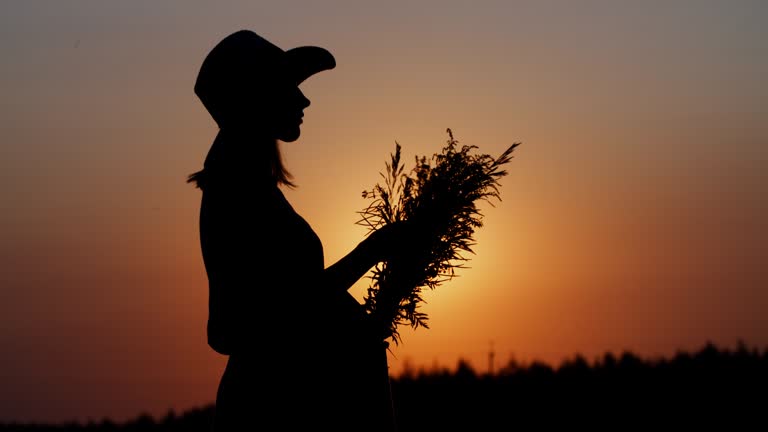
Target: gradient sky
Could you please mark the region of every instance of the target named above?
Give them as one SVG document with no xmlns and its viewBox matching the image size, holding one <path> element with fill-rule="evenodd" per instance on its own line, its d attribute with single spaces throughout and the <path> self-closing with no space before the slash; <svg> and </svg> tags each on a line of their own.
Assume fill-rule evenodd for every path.
<svg viewBox="0 0 768 432">
<path fill-rule="evenodd" d="M 477 145 L 483 153 L 498 154 L 513 142 L 522 142 L 502 183 L 502 202 L 484 208 L 486 225 L 476 233 L 476 254 L 460 277 L 426 295 L 431 329 L 403 330 L 403 343 L 389 355 L 393 374 L 406 367 L 454 366 L 463 357 L 485 372 L 489 350 L 494 349 L 498 367 L 510 360 L 558 362 L 579 352 L 590 358 L 627 349 L 649 357 L 696 349 L 708 341 L 730 348 L 740 340 L 758 347 L 768 346 L 768 253 L 768 3 L 763 1 L 384 1 L 135 1 L 127 2 L 6 0 L 0 8 L 0 421 L 124 420 L 145 411 L 158 416 L 212 402 L 225 359 L 206 346 L 207 286 L 197 235 L 199 191 L 184 182 L 187 174 L 199 169 L 217 129 L 191 90 L 201 61 L 216 42 L 236 29 L 251 28 L 285 49 L 310 43 L 328 48 L 337 57 L 338 68 L 311 78 L 301 86 L 310 100 L 299 142 L 283 145 L 285 160 L 300 188 L 285 195 L 321 236 L 328 265 L 353 248 L 366 232 L 354 223 L 365 202 L 360 193 L 375 184 L 397 140 L 407 159 L 440 151 L 449 126 L 461 143 Z M 352 289 L 360 300 L 366 286 L 363 280 Z"/>
</svg>

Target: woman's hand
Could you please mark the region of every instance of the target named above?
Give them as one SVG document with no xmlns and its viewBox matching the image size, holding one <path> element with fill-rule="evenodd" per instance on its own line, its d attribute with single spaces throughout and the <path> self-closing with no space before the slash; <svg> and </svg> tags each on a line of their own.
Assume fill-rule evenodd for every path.
<svg viewBox="0 0 768 432">
<path fill-rule="evenodd" d="M 382 226 L 369 234 L 369 236 L 362 242 L 365 246 L 378 261 L 386 261 L 396 256 L 412 251 L 414 247 L 421 249 L 427 243 L 427 231 L 416 224 L 408 221 L 397 221 Z"/>
<path fill-rule="evenodd" d="M 412 222 L 395 222 L 383 226 L 373 231 L 351 252 L 335 263 L 324 271 L 324 285 L 330 287 L 335 291 L 346 291 L 373 266 L 378 262 L 390 261 L 395 257 L 404 257 L 418 250 L 423 250 L 429 245 L 428 240 L 429 235 L 427 230 L 421 230 Z"/>
</svg>

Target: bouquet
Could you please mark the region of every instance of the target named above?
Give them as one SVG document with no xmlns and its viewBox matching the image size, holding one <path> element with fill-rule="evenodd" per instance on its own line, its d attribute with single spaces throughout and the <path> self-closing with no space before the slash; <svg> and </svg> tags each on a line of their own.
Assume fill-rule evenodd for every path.
<svg viewBox="0 0 768 432">
<path fill-rule="evenodd" d="M 370 275 L 371 282 L 364 299 L 364 308 L 384 339 L 391 338 L 397 345 L 400 341 L 399 325 L 428 328 L 428 316 L 419 309 L 423 302 L 422 293 L 424 289 L 433 289 L 456 276 L 456 269 L 465 268 L 464 263 L 469 260 L 466 254 L 473 252 L 475 230 L 483 225 L 483 215 L 477 206 L 479 201 L 500 200 L 499 180 L 508 173 L 502 167 L 512 159 L 514 149 L 521 143 L 514 143 L 496 158 L 486 154 L 475 154 L 476 146 L 460 145 L 448 128 L 449 139 L 441 151 L 430 158 L 417 156 L 413 168 L 406 173 L 401 162 L 401 147 L 398 143 L 386 166 L 386 172 L 381 174 L 384 181 L 363 192 L 362 197 L 371 201 L 360 213 L 361 217 L 357 224 L 369 227 L 369 234 L 385 225 L 399 221 L 408 221 L 418 227 L 419 239 L 412 245 L 404 245 L 403 251 L 391 259 L 376 265 Z"/>
</svg>

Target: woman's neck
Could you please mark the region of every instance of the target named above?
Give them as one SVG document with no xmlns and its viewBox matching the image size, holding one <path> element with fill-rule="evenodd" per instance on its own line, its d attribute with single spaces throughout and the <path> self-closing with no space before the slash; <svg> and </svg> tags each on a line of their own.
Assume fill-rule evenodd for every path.
<svg viewBox="0 0 768 432">
<path fill-rule="evenodd" d="M 217 135 L 208 153 L 205 163 L 205 170 L 225 172 L 229 174 L 243 174 L 255 178 L 273 178 L 271 161 L 273 149 L 276 145 L 275 140 L 262 135 L 231 129 L 221 129 Z"/>
</svg>

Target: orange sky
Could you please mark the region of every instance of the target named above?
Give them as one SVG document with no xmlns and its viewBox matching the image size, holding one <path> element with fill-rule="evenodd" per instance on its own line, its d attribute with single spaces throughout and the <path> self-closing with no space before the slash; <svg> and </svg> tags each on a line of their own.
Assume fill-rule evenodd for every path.
<svg viewBox="0 0 768 432">
<path fill-rule="evenodd" d="M 403 344 L 393 348 L 390 365 L 395 374 L 405 367 L 453 366 L 463 356 L 484 372 L 492 345 L 499 367 L 511 358 L 557 362 L 578 352 L 590 357 L 626 348 L 651 357 L 699 347 L 708 341 L 733 347 L 740 339 L 759 347 L 768 345 L 766 249 L 768 210 L 768 89 L 764 83 L 768 72 L 768 6 L 762 1 L 597 2 L 376 2 L 228 2 L 224 10 L 203 2 L 3 2 L 0 6 L 0 80 L 3 96 L 0 102 L 0 320 L 0 420 L 128 419 L 143 411 L 162 416 L 170 407 L 179 411 L 212 402 L 225 359 L 206 347 L 207 286 L 196 232 L 200 192 L 184 182 L 186 175 L 198 169 L 217 130 L 191 89 L 199 66 L 211 46 L 231 31 L 249 27 L 284 48 L 307 44 L 323 45 L 335 54 L 339 66 L 301 85 L 310 100 L 300 141 L 283 146 L 286 162 L 300 187 L 285 194 L 323 240 L 328 265 L 354 247 L 366 231 L 354 222 L 366 203 L 359 193 L 373 185 L 398 140 L 407 159 L 440 151 L 449 126 L 460 141 L 497 155 L 513 142 L 522 142 L 502 183 L 502 203 L 484 208 L 486 225 L 476 233 L 476 254 L 459 278 L 426 295 L 431 329 L 403 330 Z M 353 291 L 362 298 L 364 280 Z"/>
</svg>

